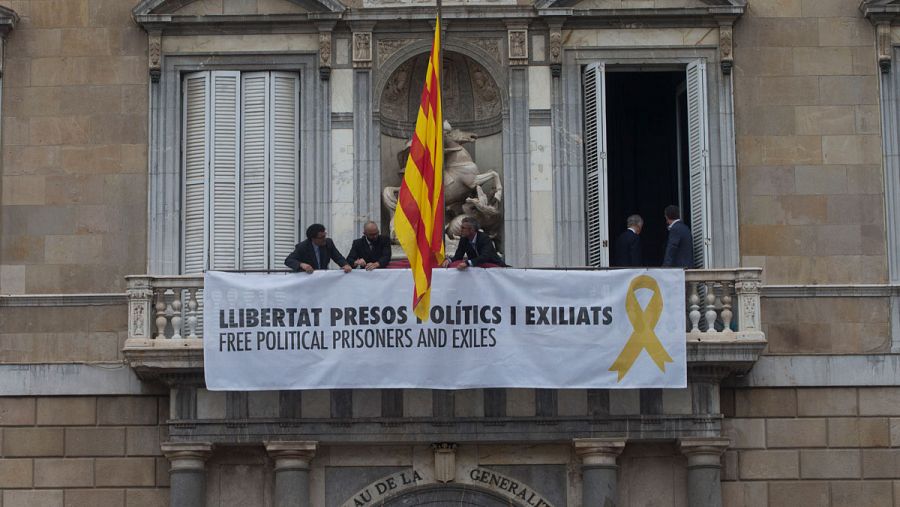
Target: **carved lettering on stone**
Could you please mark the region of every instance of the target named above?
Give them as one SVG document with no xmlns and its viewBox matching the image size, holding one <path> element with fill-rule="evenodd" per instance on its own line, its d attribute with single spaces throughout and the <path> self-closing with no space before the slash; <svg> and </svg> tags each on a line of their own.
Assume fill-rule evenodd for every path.
<svg viewBox="0 0 900 507">
<path fill-rule="evenodd" d="M 527 30 L 521 29 L 516 29 L 512 30 L 508 30 L 509 56 L 511 63 L 527 63 L 528 55 Z"/>
<path fill-rule="evenodd" d="M 371 64 L 372 58 L 372 32 L 355 32 L 353 35 L 353 43 L 352 52 L 354 65 L 367 65 Z"/>
</svg>

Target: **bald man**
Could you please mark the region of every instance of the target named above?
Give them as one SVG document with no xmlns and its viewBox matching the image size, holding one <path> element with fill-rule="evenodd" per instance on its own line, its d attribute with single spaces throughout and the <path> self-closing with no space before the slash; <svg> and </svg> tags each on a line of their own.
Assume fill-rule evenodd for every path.
<svg viewBox="0 0 900 507">
<path fill-rule="evenodd" d="M 388 238 L 380 235 L 379 228 L 375 222 L 369 221 L 364 226 L 364 233 L 362 237 L 355 240 L 347 257 L 348 262 L 355 268 L 364 268 L 368 271 L 379 268 L 385 268 L 391 259 L 391 246 Z"/>
</svg>

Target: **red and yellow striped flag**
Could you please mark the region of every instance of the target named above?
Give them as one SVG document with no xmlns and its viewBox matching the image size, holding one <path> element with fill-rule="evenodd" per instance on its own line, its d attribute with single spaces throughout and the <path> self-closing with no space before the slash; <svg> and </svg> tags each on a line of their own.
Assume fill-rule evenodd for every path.
<svg viewBox="0 0 900 507">
<path fill-rule="evenodd" d="M 410 262 L 414 280 L 413 309 L 418 318 L 425 322 L 429 319 L 432 268 L 444 261 L 443 226 L 444 204 L 442 175 L 443 165 L 443 123 L 441 105 L 440 72 L 440 21 L 438 17 L 418 114 L 394 220 L 397 237 Z"/>
</svg>

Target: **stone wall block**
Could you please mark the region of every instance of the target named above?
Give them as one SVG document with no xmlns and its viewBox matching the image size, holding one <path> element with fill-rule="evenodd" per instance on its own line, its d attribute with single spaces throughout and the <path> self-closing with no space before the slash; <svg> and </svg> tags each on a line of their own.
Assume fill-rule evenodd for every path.
<svg viewBox="0 0 900 507">
<path fill-rule="evenodd" d="M 126 491 L 126 507 L 167 507 L 169 504 L 169 491 L 166 489 L 130 489 Z"/>
<path fill-rule="evenodd" d="M 162 456 L 160 445 L 162 428 L 158 426 L 150 426 L 146 427 L 131 427 L 127 428 L 127 446 L 126 451 L 129 456 Z"/>
<path fill-rule="evenodd" d="M 3 432 L 3 452 L 6 457 L 33 456 L 61 456 L 64 451 L 64 434 L 62 428 L 6 428 Z"/>
<path fill-rule="evenodd" d="M 126 432 L 124 428 L 104 428 L 65 428 L 65 451 L 67 456 L 121 456 L 125 454 L 126 444 Z"/>
<path fill-rule="evenodd" d="M 805 479 L 852 479 L 861 477 L 861 471 L 860 450 L 800 450 L 801 476 Z"/>
<path fill-rule="evenodd" d="M 722 498 L 724 507 L 768 507 L 768 483 L 761 481 L 754 481 L 750 482 L 722 482 Z"/>
<path fill-rule="evenodd" d="M 728 437 L 731 441 L 732 448 L 737 449 L 743 449 L 766 448 L 766 423 L 765 419 L 725 419 L 723 422 L 723 435 Z"/>
<path fill-rule="evenodd" d="M 867 479 L 900 479 L 900 449 L 866 449 L 862 451 L 862 461 L 863 477 Z"/>
<path fill-rule="evenodd" d="M 766 423 L 766 440 L 768 448 L 826 447 L 827 443 L 827 425 L 825 419 L 769 419 Z"/>
<path fill-rule="evenodd" d="M 793 389 L 764 388 L 766 389 L 744 389 L 736 390 L 735 408 L 737 417 L 793 417 L 797 415 L 797 392 Z"/>
<path fill-rule="evenodd" d="M 860 389 L 859 394 L 859 408 L 860 415 L 900 416 L 900 388 L 896 387 L 882 387 L 880 388 L 870 388 Z"/>
<path fill-rule="evenodd" d="M 2 492 L 2 507 L 63 507 L 63 490 L 6 490 Z"/>
<path fill-rule="evenodd" d="M 129 487 L 154 486 L 156 479 L 156 466 L 154 458 L 97 458 L 95 467 L 96 479 L 96 487 Z"/>
<path fill-rule="evenodd" d="M 0 397 L 0 426 L 21 426 L 34 424 L 36 419 L 35 407 L 36 403 L 34 398 L 6 397 Z"/>
<path fill-rule="evenodd" d="M 52 398 L 37 398 L 37 425 L 46 425 L 72 426 L 77 425 L 92 425 L 96 423 L 96 397 L 54 397 Z"/>
<path fill-rule="evenodd" d="M 900 418 L 890 418 L 890 445 L 893 447 L 900 447 Z"/>
<path fill-rule="evenodd" d="M 857 415 L 856 388 L 810 388 L 797 390 L 797 399 L 798 415 L 804 416 Z"/>
<path fill-rule="evenodd" d="M 745 480 L 764 479 L 794 479 L 799 478 L 800 472 L 799 456 L 797 451 L 791 450 L 749 450 L 739 452 L 740 472 L 740 478 Z"/>
<path fill-rule="evenodd" d="M 75 487 L 92 487 L 94 480 L 94 473 L 93 460 L 88 458 L 53 458 L 49 459 L 34 459 L 34 485 L 39 488 L 56 487 L 66 488 Z"/>
<path fill-rule="evenodd" d="M 790 482 L 783 482 L 779 481 L 769 483 L 769 505 L 774 506 L 807 507 L 821 507 L 828 506 L 830 497 L 828 483 L 815 481 Z"/>
<path fill-rule="evenodd" d="M 98 399 L 98 422 L 102 425 L 151 425 L 157 423 L 157 397 L 137 397 L 117 396 L 115 397 L 102 397 Z"/>
<path fill-rule="evenodd" d="M 33 459 L 6 459 L 0 459 L 0 489 L 17 488 L 29 488 L 33 486 Z"/>
<path fill-rule="evenodd" d="M 831 485 L 831 507 L 853 507 L 857 506 L 876 507 L 889 507 L 895 505 L 892 501 L 892 486 L 890 481 L 833 481 Z"/>
</svg>

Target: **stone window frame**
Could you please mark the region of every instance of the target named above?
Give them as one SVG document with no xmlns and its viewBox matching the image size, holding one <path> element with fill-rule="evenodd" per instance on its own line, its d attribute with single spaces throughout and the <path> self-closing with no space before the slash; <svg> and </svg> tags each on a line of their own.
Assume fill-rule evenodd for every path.
<svg viewBox="0 0 900 507">
<path fill-rule="evenodd" d="M 886 240 L 886 248 L 889 285 L 900 286 L 900 218 L 898 214 L 900 210 L 900 111 L 896 111 L 900 104 L 900 75 L 897 71 L 900 60 L 900 45 L 891 44 L 889 51 L 890 61 L 882 62 L 880 79 L 882 134 L 884 193 Z M 891 297 L 891 319 L 892 353 L 900 353 L 900 295 L 894 290 Z"/>
<path fill-rule="evenodd" d="M 148 244 L 147 273 L 157 275 L 176 275 L 181 273 L 182 186 L 181 134 L 182 78 L 187 73 L 206 70 L 267 71 L 282 71 L 295 72 L 300 75 L 300 112 L 299 203 L 301 222 L 322 222 L 331 216 L 330 201 L 330 90 L 329 83 L 319 78 L 317 52 L 231 54 L 229 55 L 210 53 L 165 56 L 161 64 L 159 81 L 151 83 L 150 98 L 149 173 L 148 198 Z"/>
<path fill-rule="evenodd" d="M 603 62 L 608 65 L 659 66 L 685 65 L 697 59 L 705 59 L 707 64 L 707 96 L 709 127 L 710 169 L 708 193 L 709 201 L 709 233 L 712 243 L 712 255 L 705 268 L 724 268 L 740 266 L 740 261 L 732 74 L 720 71 L 719 48 L 625 47 L 621 48 L 563 49 L 561 77 L 554 77 L 551 101 L 553 133 L 554 200 L 558 226 L 556 230 L 556 259 L 558 265 L 586 265 L 586 235 L 583 143 L 583 112 L 582 69 L 590 63 Z"/>
</svg>

